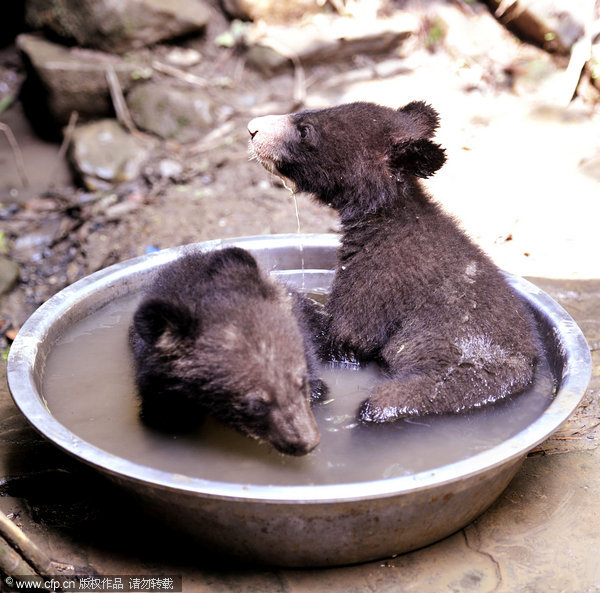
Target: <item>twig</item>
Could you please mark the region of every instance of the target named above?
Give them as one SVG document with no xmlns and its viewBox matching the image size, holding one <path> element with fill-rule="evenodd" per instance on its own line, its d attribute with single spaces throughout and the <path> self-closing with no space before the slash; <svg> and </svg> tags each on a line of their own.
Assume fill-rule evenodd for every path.
<svg viewBox="0 0 600 593">
<path fill-rule="evenodd" d="M 227 121 L 207 134 L 199 141 L 189 147 L 189 153 L 195 155 L 213 150 L 219 147 L 225 141 L 224 137 L 230 134 L 235 130 L 235 123 L 232 121 Z"/>
<path fill-rule="evenodd" d="M 570 440 L 581 440 L 582 437 L 570 436 L 555 436 L 550 438 L 552 439 L 550 440 L 559 440 L 563 441 Z"/>
<path fill-rule="evenodd" d="M 74 131 L 78 118 L 78 111 L 72 111 L 70 115 L 69 121 L 65 131 L 62 143 L 57 154 L 57 163 L 55 166 L 47 186 L 47 191 L 50 191 L 54 186 L 57 174 L 59 164 L 64 160 L 68 148 L 72 140 Z"/>
<path fill-rule="evenodd" d="M 5 135 L 13 153 L 16 163 L 18 173 L 20 177 L 23 188 L 29 188 L 29 181 L 26 173 L 23 156 L 17 141 L 10 127 L 6 124 L 0 122 L 0 129 Z"/>
<path fill-rule="evenodd" d="M 0 569 L 6 576 L 8 574 L 7 581 L 10 585 L 11 581 L 11 575 L 16 574 L 21 575 L 25 578 L 33 579 L 37 579 L 38 577 L 37 573 L 31 567 L 21 556 L 18 552 L 13 549 L 12 547 L 4 538 L 0 537 Z M 47 589 L 41 589 L 47 591 Z"/>
<path fill-rule="evenodd" d="M 334 9 L 339 15 L 343 15 L 346 13 L 346 9 L 343 0 L 329 0 Z"/>
<path fill-rule="evenodd" d="M 135 137 L 145 142 L 153 143 L 155 139 L 136 128 L 126 103 L 118 77 L 112 65 L 109 64 L 106 69 L 106 78 L 112 101 L 118 121 Z"/>
<path fill-rule="evenodd" d="M 582 431 L 588 432 L 600 426 L 600 422 L 599 422 L 590 426 L 586 426 L 582 427 L 582 429 L 575 431 L 572 436 L 579 435 L 577 434 L 581 434 Z"/>
<path fill-rule="evenodd" d="M 187 83 L 204 88 L 208 87 L 209 83 L 206 79 L 172 66 L 163 63 L 156 60 L 152 61 L 152 68 L 158 71 L 181 80 Z"/>
<path fill-rule="evenodd" d="M 233 79 L 236 83 L 240 83 L 245 69 L 246 60 L 244 56 L 240 56 L 237 60 L 234 68 Z"/>
<path fill-rule="evenodd" d="M 52 562 L 40 548 L 31 540 L 15 525 L 8 519 L 4 513 L 0 513 L 0 535 L 4 538 L 19 550 L 30 565 L 42 575 L 46 576 L 53 573 Z"/>
<path fill-rule="evenodd" d="M 573 45 L 571 50 L 571 54 L 568 66 L 564 74 L 564 81 L 565 93 L 561 103 L 568 105 L 573 98 L 577 90 L 585 64 L 589 61 L 591 57 L 593 34 L 594 0 L 588 0 L 588 17 L 585 24 L 584 33 Z"/>
<path fill-rule="evenodd" d="M 111 64 L 107 65 L 105 74 L 115 112 L 120 123 L 126 127 L 131 133 L 135 134 L 137 131 L 130 114 L 125 101 L 121 86 L 113 66 Z"/>
<path fill-rule="evenodd" d="M 508 17 L 507 21 L 513 20 L 511 19 L 519 15 L 526 10 L 526 6 L 518 7 L 518 0 L 501 0 L 495 12 L 495 16 L 499 18 L 503 18 L 509 10 L 515 8 L 516 12 L 515 15 Z"/>
</svg>

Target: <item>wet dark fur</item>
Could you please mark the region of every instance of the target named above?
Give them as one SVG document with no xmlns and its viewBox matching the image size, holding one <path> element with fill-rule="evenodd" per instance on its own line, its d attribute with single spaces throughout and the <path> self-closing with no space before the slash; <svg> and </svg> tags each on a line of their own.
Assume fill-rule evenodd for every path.
<svg viewBox="0 0 600 593">
<path fill-rule="evenodd" d="M 438 125 L 437 111 L 420 101 L 396 110 L 367 103 L 357 103 L 289 115 L 269 125 L 261 140 L 261 119 L 254 120 L 249 127 L 254 152 L 264 165 L 290 180 L 298 191 L 306 191 L 338 211 L 342 226 L 342 239 L 335 278 L 327 305 L 330 318 L 328 333 L 330 355 L 352 355 L 362 360 L 380 360 L 388 370 L 391 379 L 375 388 L 358 413 L 364 421 L 382 422 L 411 415 L 453 413 L 491 402 L 525 389 L 532 380 L 535 364 L 541 351 L 531 311 L 521 303 L 491 260 L 463 233 L 455 222 L 427 195 L 418 179 L 433 175 L 445 162 L 444 150 L 431 140 Z"/>
<path fill-rule="evenodd" d="M 130 333 L 142 418 L 148 425 L 169 430 L 188 429 L 197 425 L 206 412 L 246 434 L 269 442 L 282 452 L 298 455 L 306 453 L 319 444 L 318 432 L 310 407 L 311 394 L 317 397 L 323 387 L 316 374 L 318 361 L 313 340 L 316 320 L 307 299 L 263 275 L 250 253 L 234 247 L 205 253 L 193 252 L 160 269 L 135 313 Z"/>
</svg>

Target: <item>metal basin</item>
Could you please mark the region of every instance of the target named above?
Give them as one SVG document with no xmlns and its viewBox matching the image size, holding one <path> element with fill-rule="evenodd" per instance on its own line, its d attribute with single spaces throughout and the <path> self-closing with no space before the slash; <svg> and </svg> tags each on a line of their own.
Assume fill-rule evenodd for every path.
<svg viewBox="0 0 600 593">
<path fill-rule="evenodd" d="M 497 498 L 515 474 L 528 451 L 545 439 L 563 423 L 579 404 L 591 375 L 591 360 L 588 345 L 576 324 L 556 302 L 529 282 L 509 275 L 508 280 L 535 311 L 558 389 L 551 404 L 533 423 L 511 438 L 466 459 L 412 475 L 365 482 L 311 486 L 273 486 L 218 482 L 175 474 L 143 466 L 95 447 L 77 436 L 54 418 L 44 402 L 44 362 L 54 343 L 66 329 L 118 297 L 129 295 L 143 288 L 157 268 L 181 256 L 183 248 L 174 248 L 114 265 L 89 276 L 58 293 L 35 312 L 20 331 L 9 353 L 8 382 L 14 401 L 32 425 L 57 446 L 94 467 L 138 497 L 148 510 L 182 531 L 197 537 L 200 546 L 256 562 L 288 566 L 321 566 L 354 563 L 386 557 L 424 546 L 455 532 L 477 517 Z M 196 244 L 202 250 L 237 245 L 252 251 L 263 266 L 282 276 L 304 268 L 308 278 L 331 278 L 339 239 L 334 235 L 283 235 L 240 238 Z"/>
</svg>

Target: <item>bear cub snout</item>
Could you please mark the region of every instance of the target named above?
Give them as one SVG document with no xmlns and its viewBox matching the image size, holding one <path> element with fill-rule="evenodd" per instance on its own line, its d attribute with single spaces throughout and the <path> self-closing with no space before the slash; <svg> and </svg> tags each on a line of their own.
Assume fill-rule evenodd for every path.
<svg viewBox="0 0 600 593">
<path fill-rule="evenodd" d="M 209 252 L 191 252 L 161 268 L 146 291 L 135 313 L 130 329 L 130 343 L 133 355 L 136 382 L 141 402 L 141 417 L 148 426 L 174 431 L 194 428 L 206 413 L 251 437 L 271 443 L 280 452 L 293 455 L 303 455 L 314 449 L 320 441 L 316 422 L 311 410 L 311 398 L 319 396 L 324 388 L 317 375 L 318 360 L 313 342 L 314 326 L 309 302 L 304 297 L 263 274 L 251 254 L 243 249 L 233 247 Z"/>
<path fill-rule="evenodd" d="M 455 413 L 478 407 L 522 391 L 530 385 L 542 350 L 531 311 L 521 302 L 493 262 L 428 195 L 421 182 L 441 168 L 446 158 L 444 149 L 433 140 L 440 119 L 436 111 L 424 102 L 415 101 L 397 109 L 361 102 L 279 116 L 260 117 L 249 122 L 250 152 L 270 171 L 282 177 L 295 191 L 308 192 L 318 201 L 338 212 L 341 224 L 341 237 L 336 272 L 326 307 L 329 316 L 325 356 L 353 356 L 362 361 L 375 360 L 381 363 L 389 379 L 376 387 L 362 405 L 357 415 L 365 422 L 383 422 L 414 415 Z"/>
</svg>

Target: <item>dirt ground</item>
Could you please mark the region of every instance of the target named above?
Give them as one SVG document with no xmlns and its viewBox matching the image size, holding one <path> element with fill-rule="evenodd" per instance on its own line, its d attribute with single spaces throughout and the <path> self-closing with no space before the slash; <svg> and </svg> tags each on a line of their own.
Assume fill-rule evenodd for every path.
<svg viewBox="0 0 600 593">
<path fill-rule="evenodd" d="M 433 194 L 502 267 L 518 274 L 550 278 L 600 278 L 600 264 L 596 254 L 596 218 L 584 213 L 597 212 L 600 180 L 599 92 L 588 84 L 581 84 L 576 98 L 569 102 L 573 89 L 567 75 L 568 58 L 552 55 L 513 36 L 482 6 L 466 9 L 463 3 L 437 1 L 413 4 L 412 13 L 421 23 L 416 33 L 387 55 L 355 56 L 352 60 L 306 67 L 305 102 L 299 107 L 293 99 L 294 73 L 292 67 L 273 77 L 261 75 L 235 56 L 222 61 L 215 75 L 230 76 L 234 82 L 229 92 L 244 96 L 251 107 L 234 112 L 214 138 L 195 149 L 173 143 L 163 143 L 139 180 L 99 193 L 78 188 L 64 159 L 59 158 L 59 145 L 43 141 L 31 129 L 18 102 L 2 114 L 2 120 L 13 129 L 22 151 L 30 188 L 22 189 L 12 153 L 4 139 L 0 139 L 0 214 L 4 252 L 21 266 L 21 281 L 1 302 L 2 313 L 17 329 L 39 304 L 65 285 L 104 266 L 142 254 L 149 248 L 163 248 L 212 238 L 298 231 L 293 198 L 280 182 L 248 159 L 246 124 L 257 113 L 323 106 L 357 100 L 375 101 L 396 107 L 414 99 L 426 100 L 440 110 L 442 123 L 437 137 L 449 154 L 447 164 L 428 184 Z M 299 195 L 300 232 L 329 232 L 337 230 L 336 216 L 304 195 Z M 167 157 L 183 163 L 183 172 L 174 179 L 158 178 L 152 165 Z M 435 17 L 446 23 L 443 36 L 432 41 L 430 24 Z M 216 52 L 210 39 L 187 40 L 186 45 Z M 10 47 L 2 51 L 3 64 L 18 64 L 18 54 Z"/>
</svg>

